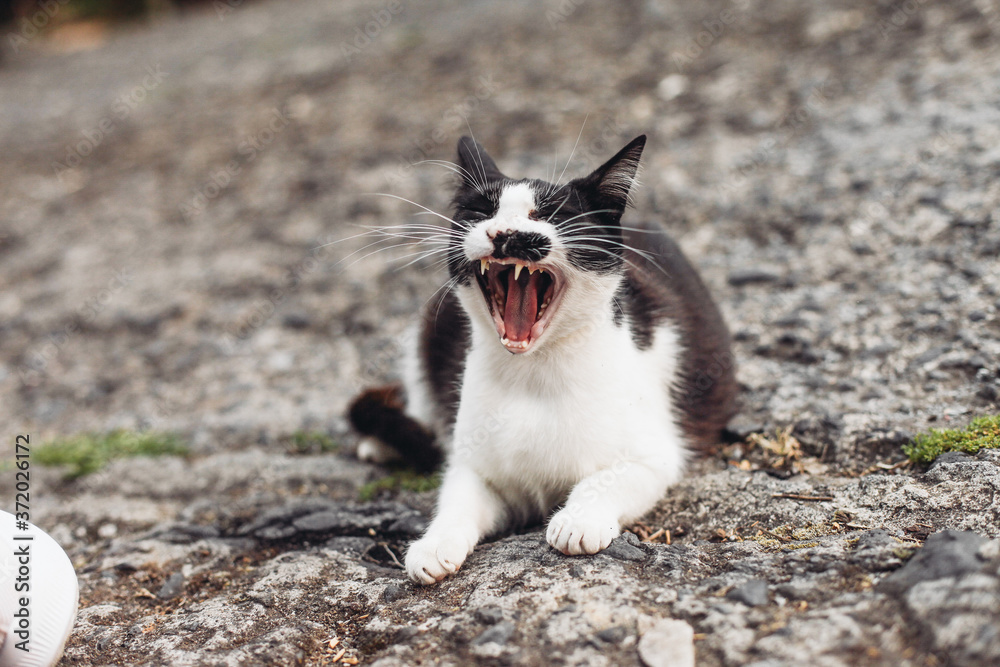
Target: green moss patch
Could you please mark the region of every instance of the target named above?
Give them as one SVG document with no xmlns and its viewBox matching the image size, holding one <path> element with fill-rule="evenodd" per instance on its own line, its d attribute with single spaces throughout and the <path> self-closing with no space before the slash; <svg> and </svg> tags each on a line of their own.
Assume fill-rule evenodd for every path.
<svg viewBox="0 0 1000 667">
<path fill-rule="evenodd" d="M 1000 415 L 978 417 L 965 429 L 932 430 L 928 433 L 919 435 L 910 443 L 903 446 L 903 451 L 913 462 L 928 464 L 945 452 L 956 451 L 973 454 L 984 448 L 1000 448 Z"/>
<path fill-rule="evenodd" d="M 145 432 L 137 432 L 124 430 L 115 430 L 105 434 L 82 434 L 47 442 L 32 450 L 32 460 L 43 466 L 68 466 L 67 478 L 75 478 L 95 472 L 114 459 L 141 456 L 186 455 L 188 450 L 175 435 L 149 431 Z"/>
<path fill-rule="evenodd" d="M 288 449 L 290 453 L 299 454 L 315 454 L 336 452 L 339 448 L 339 444 L 330 436 L 324 432 L 299 430 L 294 432 L 290 437 L 288 443 Z"/>
<path fill-rule="evenodd" d="M 422 475 L 410 470 L 401 470 L 390 473 L 390 475 L 365 484 L 359 490 L 359 499 L 366 502 L 375 499 L 383 492 L 394 492 L 402 490 L 417 492 L 424 492 L 434 490 L 440 486 L 440 475 L 436 474 L 430 475 Z"/>
</svg>

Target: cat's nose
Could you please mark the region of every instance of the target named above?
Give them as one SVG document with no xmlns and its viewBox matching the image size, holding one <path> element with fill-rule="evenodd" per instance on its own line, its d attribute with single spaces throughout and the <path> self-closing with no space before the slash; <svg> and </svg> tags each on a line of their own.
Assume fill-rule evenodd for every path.
<svg viewBox="0 0 1000 667">
<path fill-rule="evenodd" d="M 523 260 L 529 262 L 538 262 L 547 256 L 551 248 L 551 240 L 543 234 L 535 232 L 509 231 L 499 232 L 493 237 L 493 257 L 497 259 L 505 259 L 510 258 Z"/>
</svg>

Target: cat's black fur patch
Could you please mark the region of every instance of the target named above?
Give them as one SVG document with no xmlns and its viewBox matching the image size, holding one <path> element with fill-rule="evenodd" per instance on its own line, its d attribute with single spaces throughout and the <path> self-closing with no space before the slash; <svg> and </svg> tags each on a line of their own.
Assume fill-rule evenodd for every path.
<svg viewBox="0 0 1000 667">
<path fill-rule="evenodd" d="M 444 294 L 433 299 L 425 309 L 420 333 L 419 356 L 426 379 L 436 405 L 441 407 L 442 413 L 434 416 L 440 424 L 453 425 L 457 411 L 466 358 L 471 342 L 471 328 L 468 316 L 451 290 L 447 290 Z"/>
<path fill-rule="evenodd" d="M 732 354 L 729 331 L 718 308 L 697 272 L 674 241 L 658 226 L 642 223 L 623 232 L 625 244 L 641 252 L 625 252 L 628 263 L 619 301 L 627 314 L 632 337 L 639 349 L 647 349 L 652 343 L 655 329 L 665 323 L 673 325 L 679 335 L 681 348 L 679 378 L 670 392 L 684 431 L 697 447 L 706 448 L 718 443 L 722 431 L 735 413 L 738 387 L 735 375 L 735 358 Z M 655 264 L 643 255 L 655 258 Z"/>
</svg>

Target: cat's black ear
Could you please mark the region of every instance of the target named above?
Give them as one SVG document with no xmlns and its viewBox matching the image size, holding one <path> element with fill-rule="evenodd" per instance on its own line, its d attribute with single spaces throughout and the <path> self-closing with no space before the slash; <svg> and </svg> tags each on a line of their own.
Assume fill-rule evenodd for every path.
<svg viewBox="0 0 1000 667">
<path fill-rule="evenodd" d="M 646 141 L 646 135 L 640 135 L 634 139 L 613 157 L 582 180 L 602 208 L 608 209 L 620 216 L 629 202 L 629 194 L 636 182 L 636 177 L 641 157 Z"/>
<path fill-rule="evenodd" d="M 481 144 L 469 136 L 462 136 L 458 143 L 458 164 L 462 171 L 461 175 L 464 184 L 478 189 L 485 185 L 488 181 L 501 179 L 505 178 Z"/>
</svg>

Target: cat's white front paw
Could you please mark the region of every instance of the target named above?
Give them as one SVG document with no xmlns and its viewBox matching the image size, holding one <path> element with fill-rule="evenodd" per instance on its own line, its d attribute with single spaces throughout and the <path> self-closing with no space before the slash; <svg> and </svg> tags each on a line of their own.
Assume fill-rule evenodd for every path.
<svg viewBox="0 0 1000 667">
<path fill-rule="evenodd" d="M 572 512 L 566 507 L 555 514 L 549 522 L 546 537 L 548 543 L 557 550 L 567 555 L 595 554 L 609 546 L 612 540 L 621 533 L 618 519 L 607 514 L 594 511 L 582 511 Z"/>
<path fill-rule="evenodd" d="M 408 575 L 414 582 L 426 585 L 433 584 L 458 571 L 475 545 L 464 538 L 456 535 L 444 536 L 446 537 L 425 536 L 411 545 L 406 553 L 405 564 Z"/>
</svg>

